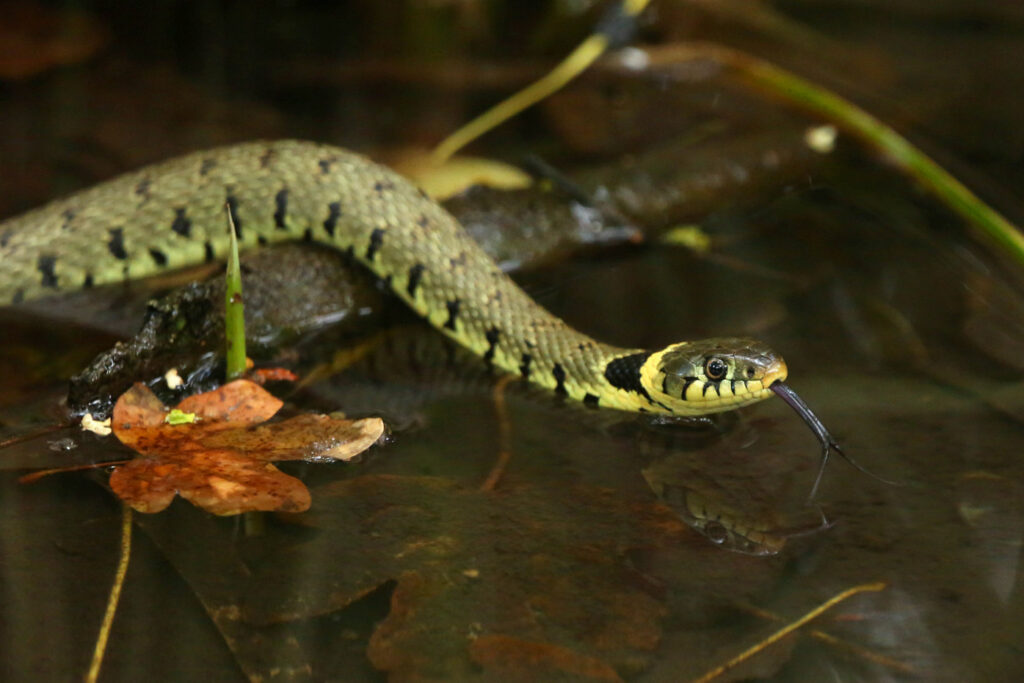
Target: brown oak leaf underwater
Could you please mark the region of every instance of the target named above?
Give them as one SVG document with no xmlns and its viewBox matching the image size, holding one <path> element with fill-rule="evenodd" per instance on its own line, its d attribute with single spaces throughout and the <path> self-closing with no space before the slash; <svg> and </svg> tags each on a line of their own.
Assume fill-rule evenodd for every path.
<svg viewBox="0 0 1024 683">
<path fill-rule="evenodd" d="M 120 397 L 113 411 L 112 429 L 121 442 L 138 452 L 140 456 L 117 468 L 110 477 L 110 487 L 122 500 L 139 512 L 162 512 L 177 495 L 216 515 L 232 515 L 251 510 L 303 512 L 312 504 L 309 491 L 301 481 L 278 470 L 271 461 L 298 460 L 348 460 L 375 443 L 383 433 L 383 423 L 378 417 L 352 421 L 321 415 L 300 415 L 277 423 L 263 424 L 281 408 L 282 402 L 253 382 L 238 379 L 213 391 L 185 398 L 175 409 L 195 419 L 180 425 L 167 423 L 168 409 L 144 384 L 136 384 Z"/>
</svg>

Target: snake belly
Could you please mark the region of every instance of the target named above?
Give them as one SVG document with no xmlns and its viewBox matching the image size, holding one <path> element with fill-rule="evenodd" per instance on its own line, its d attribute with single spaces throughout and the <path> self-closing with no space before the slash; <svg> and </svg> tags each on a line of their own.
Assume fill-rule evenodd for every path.
<svg viewBox="0 0 1024 683">
<path fill-rule="evenodd" d="M 495 366 L 580 402 L 625 410 L 695 414 L 723 411 L 766 397 L 771 379 L 750 373 L 711 383 L 696 370 L 681 379 L 682 400 L 652 395 L 670 384 L 660 366 L 666 353 L 695 343 L 685 342 L 658 352 L 619 348 L 596 341 L 546 311 L 516 285 L 436 202 L 400 175 L 357 154 L 329 145 L 298 141 L 244 143 L 195 153 L 135 171 L 0 223 L 0 304 L 13 304 L 54 293 L 149 276 L 177 268 L 223 259 L 229 248 L 225 205 L 232 209 L 241 248 L 303 238 L 342 249 L 385 281 L 398 296 L 432 325 Z M 714 386 L 714 401 L 706 401 L 709 386 Z M 657 391 L 640 383 L 657 382 Z"/>
</svg>

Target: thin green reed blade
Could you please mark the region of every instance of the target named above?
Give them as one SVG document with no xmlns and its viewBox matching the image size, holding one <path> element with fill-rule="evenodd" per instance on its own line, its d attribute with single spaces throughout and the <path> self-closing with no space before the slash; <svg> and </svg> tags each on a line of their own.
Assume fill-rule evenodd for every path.
<svg viewBox="0 0 1024 683">
<path fill-rule="evenodd" d="M 230 254 L 227 262 L 225 296 L 226 377 L 229 382 L 240 377 L 246 372 L 246 355 L 244 309 L 236 232 L 235 224 L 230 205 L 226 205 L 226 209 L 230 234 Z"/>
</svg>

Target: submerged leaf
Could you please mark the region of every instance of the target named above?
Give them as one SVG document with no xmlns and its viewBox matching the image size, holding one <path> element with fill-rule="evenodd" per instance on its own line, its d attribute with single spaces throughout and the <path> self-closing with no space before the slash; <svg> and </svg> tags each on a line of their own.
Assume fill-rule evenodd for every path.
<svg viewBox="0 0 1024 683">
<path fill-rule="evenodd" d="M 349 459 L 374 444 L 383 432 L 383 423 L 378 417 L 352 421 L 320 415 L 302 415 L 277 423 L 261 425 L 281 408 L 282 402 L 251 381 L 238 380 L 213 391 L 187 398 L 170 412 L 146 386 L 137 384 L 120 398 L 113 412 L 113 430 L 122 442 L 142 455 L 114 471 L 109 479 L 112 490 L 138 512 L 158 512 L 166 508 L 177 494 L 211 513 L 226 516 L 254 510 L 306 511 L 310 505 L 310 494 L 302 482 L 276 469 L 271 460 L 324 460 Z M 177 413 L 195 413 L 195 422 L 170 421 L 168 417 Z"/>
<path fill-rule="evenodd" d="M 500 673 L 503 680 L 535 680 L 557 676 L 572 676 L 584 680 L 607 681 L 621 681 L 622 679 L 611 666 L 598 659 L 577 653 L 568 648 L 547 643 L 526 640 L 504 635 L 487 635 L 475 639 L 470 647 L 470 658 L 490 672 Z"/>
<path fill-rule="evenodd" d="M 177 494 L 213 514 L 228 515 L 257 510 L 306 511 L 311 503 L 309 492 L 301 481 L 283 473 L 271 464 L 253 459 L 229 450 L 206 452 L 199 456 L 175 458 L 138 457 L 111 473 L 110 484 L 116 494 L 137 511 L 147 513 L 163 511 Z"/>
</svg>

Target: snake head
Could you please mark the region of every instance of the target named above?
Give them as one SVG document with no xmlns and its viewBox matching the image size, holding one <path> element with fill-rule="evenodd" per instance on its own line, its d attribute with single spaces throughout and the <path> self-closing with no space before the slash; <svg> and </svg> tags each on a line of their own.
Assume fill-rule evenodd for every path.
<svg viewBox="0 0 1024 683">
<path fill-rule="evenodd" d="M 652 398 L 677 414 L 708 413 L 729 410 L 762 400 L 772 395 L 771 385 L 787 378 L 787 366 L 780 356 L 760 341 L 738 338 L 715 338 L 676 344 L 650 355 L 641 372 L 641 382 Z"/>
</svg>

